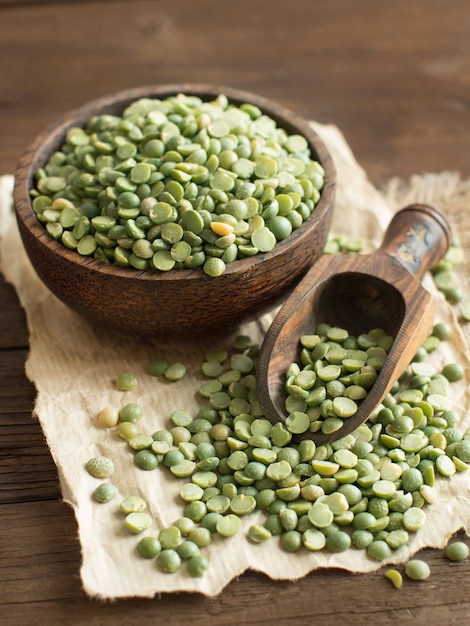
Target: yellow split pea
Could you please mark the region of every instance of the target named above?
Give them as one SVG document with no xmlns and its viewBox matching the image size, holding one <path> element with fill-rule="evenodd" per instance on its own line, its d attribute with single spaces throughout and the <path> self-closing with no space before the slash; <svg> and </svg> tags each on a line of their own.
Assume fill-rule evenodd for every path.
<svg viewBox="0 0 470 626">
<path fill-rule="evenodd" d="M 214 221 L 215 222 L 211 222 L 210 226 L 213 232 L 217 235 L 221 237 L 227 236 L 232 234 L 234 230 L 233 226 L 227 223 Z"/>
</svg>

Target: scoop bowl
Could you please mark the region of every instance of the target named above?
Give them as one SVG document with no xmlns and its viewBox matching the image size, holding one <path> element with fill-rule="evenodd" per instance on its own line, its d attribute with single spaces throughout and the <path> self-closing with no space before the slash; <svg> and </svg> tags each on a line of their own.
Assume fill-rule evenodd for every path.
<svg viewBox="0 0 470 626">
<path fill-rule="evenodd" d="M 313 439 L 317 444 L 330 443 L 350 433 L 366 420 L 400 376 L 432 329 L 434 318 L 434 299 L 419 281 L 426 269 L 432 268 L 445 254 L 450 243 L 450 228 L 444 217 L 432 207 L 417 204 L 405 208 L 395 214 L 386 232 L 380 248 L 372 254 L 364 254 L 323 256 L 296 287 L 284 303 L 266 334 L 257 362 L 257 393 L 259 402 L 265 414 L 273 423 L 286 421 L 285 371 L 291 363 L 299 362 L 299 340 L 302 335 L 314 334 L 319 322 L 346 328 L 354 337 L 378 327 L 395 339 L 376 381 L 354 415 L 344 420 L 343 426 L 333 433 L 307 431 L 302 437 Z"/>
</svg>

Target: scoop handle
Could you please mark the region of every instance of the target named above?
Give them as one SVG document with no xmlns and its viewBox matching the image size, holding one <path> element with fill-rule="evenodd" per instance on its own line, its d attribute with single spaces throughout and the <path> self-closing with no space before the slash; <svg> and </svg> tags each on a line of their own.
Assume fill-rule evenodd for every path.
<svg viewBox="0 0 470 626">
<path fill-rule="evenodd" d="M 396 258 L 419 280 L 426 271 L 438 263 L 444 256 L 451 242 L 451 231 L 450 226 L 442 214 L 432 207 L 424 204 L 412 204 L 397 212 L 390 222 L 381 245 L 378 251 L 387 253 Z"/>
</svg>

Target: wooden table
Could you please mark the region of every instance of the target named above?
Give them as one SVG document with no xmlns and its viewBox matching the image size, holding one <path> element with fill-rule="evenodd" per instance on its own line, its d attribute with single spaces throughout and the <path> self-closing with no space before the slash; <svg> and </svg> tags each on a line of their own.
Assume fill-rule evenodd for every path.
<svg viewBox="0 0 470 626">
<path fill-rule="evenodd" d="M 246 89 L 274 99 L 309 118 L 338 125 L 373 182 L 378 185 L 395 175 L 405 177 L 424 171 L 457 170 L 464 177 L 470 177 L 470 14 L 466 0 L 391 0 L 386 3 L 369 0 L 289 0 L 237 0 L 229 3 L 215 0 L 95 1 L 0 0 L 0 174 L 13 172 L 19 156 L 36 133 L 62 113 L 82 103 L 115 90 L 152 83 L 208 82 Z M 153 600 L 130 600 L 104 604 L 86 598 L 79 579 L 80 556 L 73 513 L 60 499 L 56 470 L 37 423 L 31 417 L 35 391 L 23 372 L 29 344 L 24 315 L 11 286 L 0 279 L 0 616 L 4 626 L 46 624 L 184 624 L 312 624 L 470 624 L 470 562 L 451 566 L 438 551 L 427 550 L 423 553 L 434 573 L 427 583 L 405 585 L 399 592 L 379 573 L 361 576 L 339 571 L 316 572 L 298 582 L 275 582 L 250 571 L 231 583 L 215 600 L 191 594 L 163 595 Z"/>
</svg>

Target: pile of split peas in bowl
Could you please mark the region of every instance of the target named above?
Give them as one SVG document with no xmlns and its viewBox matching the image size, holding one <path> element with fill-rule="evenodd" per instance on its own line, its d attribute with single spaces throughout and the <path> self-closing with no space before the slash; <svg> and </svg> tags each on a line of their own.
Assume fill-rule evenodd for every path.
<svg viewBox="0 0 470 626">
<path fill-rule="evenodd" d="M 64 143 L 36 173 L 34 187 L 31 191 L 33 209 L 51 236 L 68 248 L 101 261 L 142 270 L 152 269 L 162 271 L 201 267 L 206 274 L 216 277 L 224 272 L 227 263 L 272 250 L 278 241 L 284 240 L 310 216 L 319 200 L 324 181 L 324 169 L 317 160 L 312 159 L 307 140 L 301 134 L 289 134 L 258 107 L 252 104 L 232 105 L 226 96 L 220 95 L 212 101 L 203 101 L 199 96 L 179 94 L 162 99 L 141 98 L 127 106 L 122 115 L 100 114 L 89 120 L 85 127 L 72 127 L 67 131 Z"/>
</svg>

